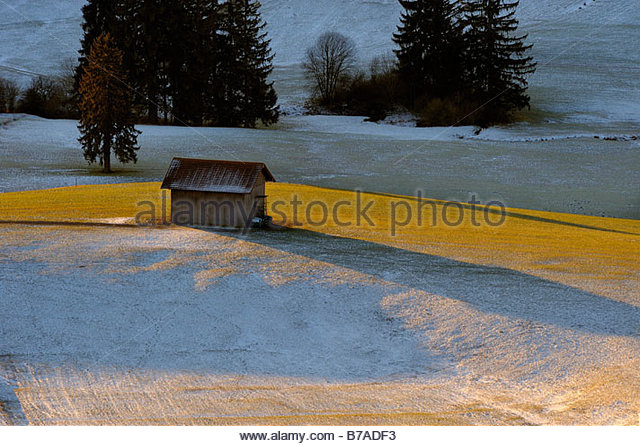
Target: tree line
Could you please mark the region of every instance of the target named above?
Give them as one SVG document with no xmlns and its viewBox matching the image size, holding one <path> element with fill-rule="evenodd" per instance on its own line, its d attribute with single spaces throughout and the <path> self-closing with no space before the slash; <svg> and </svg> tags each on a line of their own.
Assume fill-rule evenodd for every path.
<svg viewBox="0 0 640 446">
<path fill-rule="evenodd" d="M 403 107 L 419 115 L 418 126 L 474 124 L 484 126 L 512 121 L 515 111 L 530 107 L 530 99 L 527 93 L 527 76 L 534 73 L 536 64 L 528 53 L 532 46 L 525 43 L 527 35 L 517 35 L 518 22 L 514 15 L 519 1 L 499 0 L 398 0 L 404 10 L 393 38 L 396 48 L 392 57 L 376 58 L 372 63 L 368 74 L 353 71 L 356 58 L 354 42 L 342 35 L 334 32 L 323 34 L 308 51 L 304 66 L 314 86 L 314 102 L 336 112 L 368 115 L 373 120 L 379 120 L 398 107 Z"/>
<path fill-rule="evenodd" d="M 75 95 L 73 85 L 73 76 L 60 75 L 58 76 L 35 76 L 27 87 L 22 87 L 15 81 L 8 79 L 0 78 L 0 112 L 7 113 L 24 113 L 52 119 L 62 119 L 67 118 L 74 119 L 79 116 L 75 102 Z"/>
<path fill-rule="evenodd" d="M 259 11 L 260 3 L 255 0 L 230 0 L 222 1 L 186 0 L 169 2 L 161 0 L 90 0 L 82 9 L 84 20 L 79 62 L 75 77 L 79 118 L 80 139 L 85 159 L 90 163 L 98 162 L 108 174 L 111 170 L 111 153 L 122 163 L 137 161 L 137 131 L 133 125 L 141 120 L 155 124 L 162 120 L 165 124 L 239 127 L 254 127 L 260 122 L 266 126 L 278 121 L 277 93 L 268 78 L 272 70 L 272 55 Z"/>
<path fill-rule="evenodd" d="M 230 0 L 222 1 L 187 0 L 175 1 L 153 0 L 90 0 L 82 9 L 84 20 L 79 63 L 76 73 L 76 85 L 78 85 L 90 58 L 91 47 L 98 37 L 109 34 L 111 45 L 122 52 L 123 83 L 133 91 L 133 108 L 138 120 L 154 123 L 162 122 L 170 124 L 255 127 L 259 121 L 267 125 L 278 121 L 277 94 L 268 78 L 272 70 L 272 55 L 259 11 L 260 3 L 254 0 Z"/>
</svg>

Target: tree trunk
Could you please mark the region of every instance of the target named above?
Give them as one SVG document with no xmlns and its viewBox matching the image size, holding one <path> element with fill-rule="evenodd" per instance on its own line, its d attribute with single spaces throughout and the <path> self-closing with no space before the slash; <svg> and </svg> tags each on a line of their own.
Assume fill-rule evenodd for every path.
<svg viewBox="0 0 640 446">
<path fill-rule="evenodd" d="M 110 157 L 111 153 L 111 138 L 109 135 L 105 140 L 103 148 L 104 173 L 111 173 L 111 161 Z"/>
</svg>

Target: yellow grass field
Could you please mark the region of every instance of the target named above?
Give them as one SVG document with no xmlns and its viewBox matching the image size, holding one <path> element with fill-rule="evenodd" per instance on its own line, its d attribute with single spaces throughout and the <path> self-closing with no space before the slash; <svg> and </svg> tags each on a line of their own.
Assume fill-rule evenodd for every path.
<svg viewBox="0 0 640 446">
<path fill-rule="evenodd" d="M 280 201 L 276 209 L 286 215 L 285 221 L 278 215 L 273 215 L 275 223 L 326 234 L 368 241 L 411 251 L 440 256 L 479 265 L 503 267 L 574 287 L 613 299 L 631 300 L 634 305 L 640 304 L 640 221 L 516 209 L 507 209 L 503 224 L 495 226 L 486 223 L 485 207 L 478 205 L 474 211 L 467 204 L 460 215 L 459 208 L 442 201 L 423 199 L 422 212 L 418 212 L 421 201 L 410 197 L 364 193 L 359 196 L 363 207 L 373 201 L 368 213 L 373 225 L 364 219 L 357 226 L 356 193 L 295 184 L 266 183 L 270 206 Z M 136 224 L 135 216 L 141 212 L 143 220 L 148 218 L 149 205 L 139 203 L 150 202 L 155 203 L 155 216 L 158 221 L 162 218 L 163 196 L 158 183 L 127 184 L 86 186 L 0 194 L 0 221 L 11 222 L 27 221 L 108 224 Z M 397 225 L 392 236 L 391 211 L 395 207 L 397 222 L 406 222 L 408 205 L 412 214 L 407 226 Z M 489 222 L 495 224 L 501 220 L 500 209 L 495 207 L 488 215 Z M 326 205 L 328 218 L 321 225 L 308 223 L 322 221 L 325 213 L 320 205 L 308 205 L 318 200 Z M 298 213 L 294 217 L 291 202 L 294 198 L 301 202 Z M 164 201 L 166 215 L 171 204 L 168 192 Z M 460 225 L 447 226 L 442 215 L 445 206 L 446 220 Z M 337 202 L 347 202 L 338 208 L 335 220 L 333 210 Z M 336 223 L 351 223 L 351 226 L 341 226 Z M 422 222 L 418 221 L 418 213 L 422 214 Z"/>
</svg>

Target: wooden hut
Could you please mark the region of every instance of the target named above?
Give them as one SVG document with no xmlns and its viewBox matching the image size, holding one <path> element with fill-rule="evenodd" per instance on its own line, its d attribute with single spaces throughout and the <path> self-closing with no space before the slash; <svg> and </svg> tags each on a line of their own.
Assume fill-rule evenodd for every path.
<svg viewBox="0 0 640 446">
<path fill-rule="evenodd" d="M 173 158 L 161 187 L 171 191 L 171 221 L 176 224 L 200 226 L 244 228 L 250 226 L 254 222 L 267 218 L 266 205 L 265 182 L 276 180 L 264 163 L 180 158 Z"/>
</svg>

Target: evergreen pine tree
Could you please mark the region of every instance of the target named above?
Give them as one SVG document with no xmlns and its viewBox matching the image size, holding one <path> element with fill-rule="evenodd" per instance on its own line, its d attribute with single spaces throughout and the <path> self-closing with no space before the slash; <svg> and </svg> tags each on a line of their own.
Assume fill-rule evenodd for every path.
<svg viewBox="0 0 640 446">
<path fill-rule="evenodd" d="M 121 163 L 137 162 L 137 137 L 139 133 L 134 127 L 134 121 L 131 113 L 132 97 L 130 90 L 126 83 L 126 74 L 122 68 L 123 53 L 115 46 L 112 38 L 107 34 L 98 37 L 92 46 L 79 81 L 79 96 L 80 122 L 78 127 L 81 133 L 79 140 L 82 145 L 85 159 L 91 164 L 99 160 L 106 173 L 111 172 L 111 155 L 112 151 Z"/>
<path fill-rule="evenodd" d="M 461 55 L 462 51 L 462 31 L 458 19 L 459 9 L 457 3 L 450 0 L 398 0 L 405 10 L 401 17 L 401 23 L 398 27 L 398 31 L 392 38 L 399 48 L 395 50 L 398 61 L 398 68 L 400 77 L 406 86 L 410 101 L 413 102 L 425 94 L 432 98 L 449 96 L 460 88 L 462 77 Z"/>
<path fill-rule="evenodd" d="M 277 96 L 272 82 L 267 81 L 272 69 L 272 55 L 269 46 L 270 42 L 264 29 L 266 25 L 261 19 L 259 9 L 261 5 L 257 0 L 228 0 L 224 5 L 222 30 L 224 38 L 225 54 L 221 67 L 224 92 L 218 97 L 221 101 L 218 113 L 219 125 L 254 127 L 259 120 L 267 125 L 277 122 L 280 113 L 276 105 Z"/>
<path fill-rule="evenodd" d="M 520 36 L 515 35 L 518 25 L 515 14 L 519 1 L 495 0 L 467 0 L 463 3 L 466 50 L 466 77 L 471 96 L 480 104 L 485 104 L 478 112 L 477 121 L 484 125 L 507 120 L 511 111 L 528 107 L 530 99 L 526 92 L 527 84 L 526 76 L 535 72 L 536 64 L 527 53 L 533 45 L 525 45 L 526 35 Z"/>
</svg>

